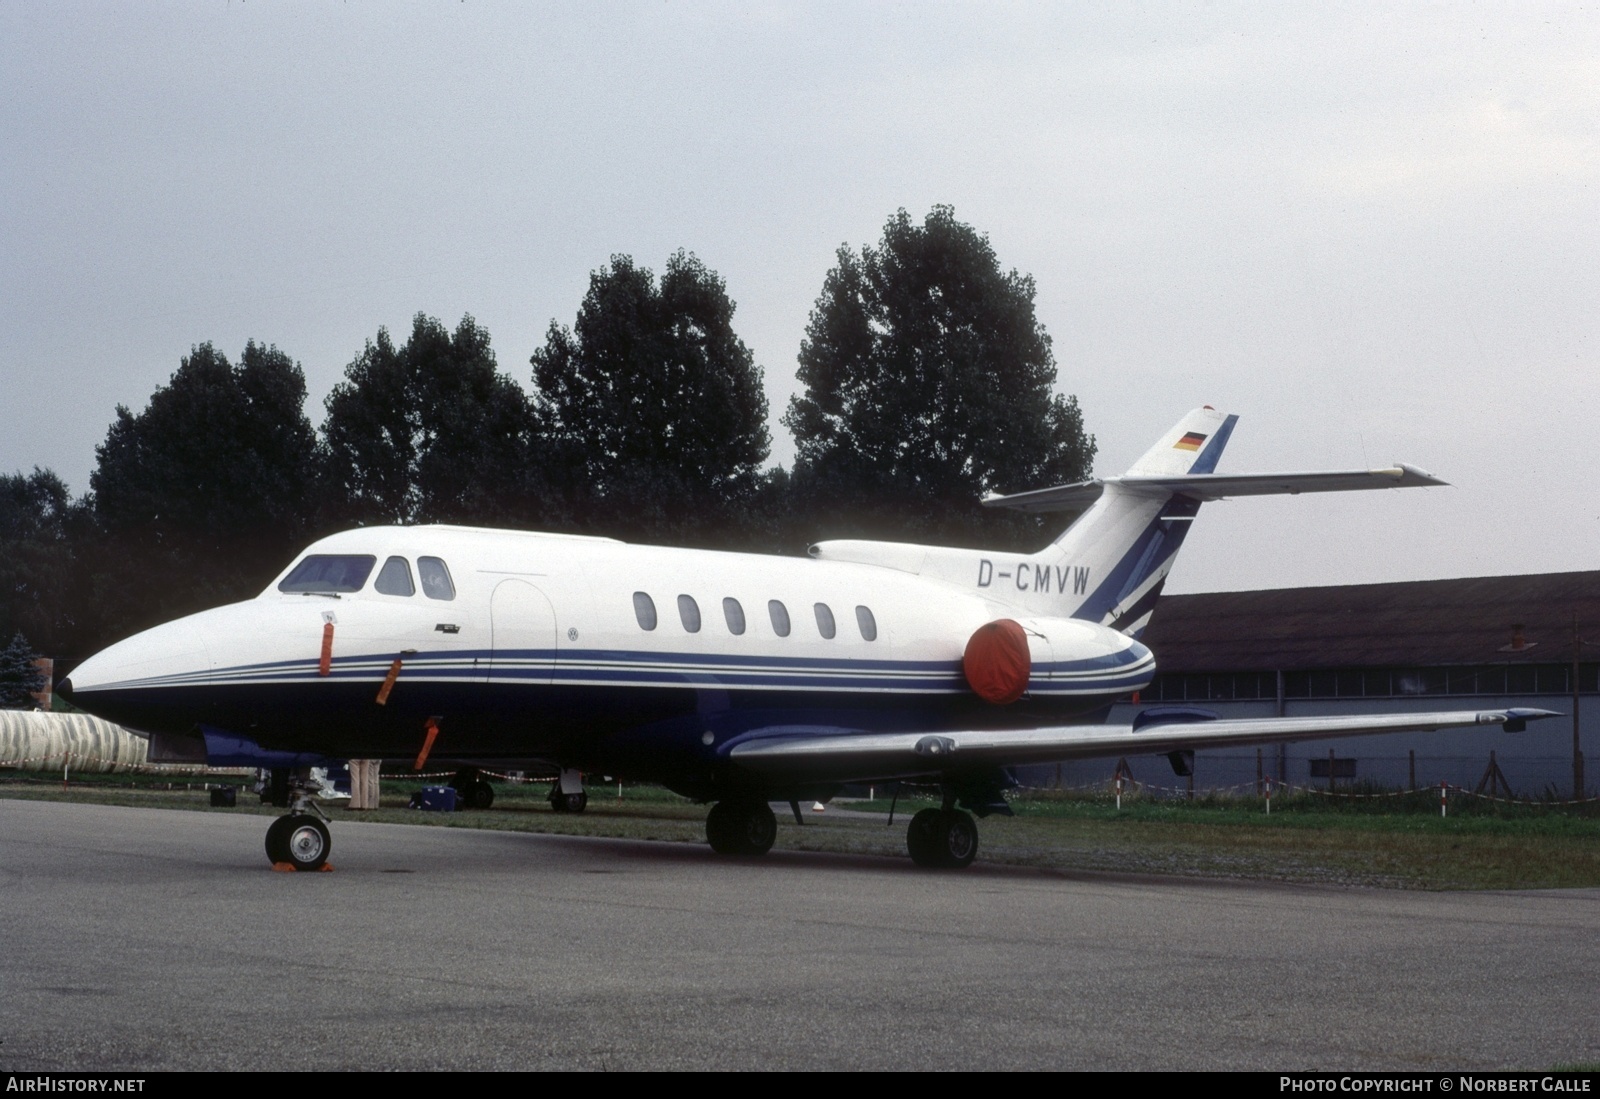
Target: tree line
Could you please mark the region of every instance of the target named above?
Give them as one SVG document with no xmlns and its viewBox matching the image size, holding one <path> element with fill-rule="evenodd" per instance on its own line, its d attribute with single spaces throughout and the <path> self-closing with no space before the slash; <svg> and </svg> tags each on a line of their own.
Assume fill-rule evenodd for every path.
<svg viewBox="0 0 1600 1099">
<path fill-rule="evenodd" d="M 499 367 L 488 332 L 468 314 L 453 328 L 419 312 L 402 343 L 382 328 L 353 359 L 325 402 L 320 428 L 307 417 L 304 370 L 278 346 L 249 342 L 235 361 L 209 342 L 197 345 L 138 413 L 120 405 L 97 453 L 89 491 L 76 498 L 50 469 L 0 476 L 0 638 L 19 633 L 62 668 L 121 637 L 166 619 L 255 595 L 312 539 L 350 526 L 444 522 L 608 535 L 634 541 L 783 553 L 827 537 L 871 537 L 956 544 L 1030 547 L 1042 538 L 1035 517 L 982 512 L 976 501 L 986 492 L 1019 490 L 1087 477 L 1095 449 L 1074 398 L 1058 395 L 1049 336 L 1035 318 L 1032 278 L 1002 268 L 985 236 L 936 206 L 919 225 L 899 210 L 876 246 L 842 247 L 815 303 L 799 353 L 801 392 L 781 419 L 797 443 L 793 469 L 766 468 L 770 447 L 762 372 L 733 327 L 735 307 L 720 276 L 683 250 L 669 258 L 660 276 L 622 255 L 595 271 L 571 326 L 552 321 L 524 387 Z"/>
</svg>

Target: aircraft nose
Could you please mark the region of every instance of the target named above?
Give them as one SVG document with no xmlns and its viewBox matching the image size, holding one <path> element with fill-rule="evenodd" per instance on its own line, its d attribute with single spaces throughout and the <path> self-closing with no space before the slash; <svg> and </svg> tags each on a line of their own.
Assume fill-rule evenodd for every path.
<svg viewBox="0 0 1600 1099">
<path fill-rule="evenodd" d="M 64 693 L 77 700 L 91 700 L 97 692 L 202 682 L 209 680 L 212 664 L 203 634 L 191 618 L 174 621 L 142 632 L 115 644 L 80 663 L 63 683 Z"/>
</svg>

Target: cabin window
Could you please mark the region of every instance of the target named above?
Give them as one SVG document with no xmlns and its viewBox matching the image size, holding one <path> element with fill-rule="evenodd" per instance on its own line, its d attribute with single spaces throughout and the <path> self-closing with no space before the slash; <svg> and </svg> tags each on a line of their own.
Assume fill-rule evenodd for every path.
<svg viewBox="0 0 1600 1099">
<path fill-rule="evenodd" d="M 678 609 L 683 627 L 687 633 L 698 633 L 701 628 L 701 614 L 697 603 L 692 596 L 685 594 L 680 594 L 677 599 Z"/>
<path fill-rule="evenodd" d="M 452 580 L 446 565 L 441 558 L 434 557 L 418 557 L 418 571 L 423 592 L 428 598 L 443 601 L 454 600 L 456 592 Z"/>
<path fill-rule="evenodd" d="M 411 596 L 415 594 L 415 588 L 408 563 L 405 558 L 398 556 L 391 556 L 380 571 L 375 583 L 375 590 L 380 594 L 400 596 Z"/>
<path fill-rule="evenodd" d="M 745 615 L 742 606 L 737 599 L 729 597 L 722 600 L 723 609 L 727 626 L 732 635 L 741 635 L 745 632 L 746 626 Z"/>
<path fill-rule="evenodd" d="M 770 619 L 774 631 L 778 637 L 788 637 L 791 628 L 789 615 L 784 604 L 777 600 L 769 600 L 768 605 Z"/>
<path fill-rule="evenodd" d="M 636 618 L 641 629 L 652 632 L 657 626 L 657 612 L 652 598 L 646 592 L 638 591 L 633 594 L 633 601 Z"/>
<path fill-rule="evenodd" d="M 311 555 L 302 560 L 278 586 L 280 591 L 288 593 L 335 593 L 360 591 L 376 562 L 374 555 Z"/>
<path fill-rule="evenodd" d="M 819 632 L 824 639 L 833 639 L 836 635 L 836 623 L 830 607 L 824 603 L 814 603 L 814 612 Z"/>
<path fill-rule="evenodd" d="M 863 605 L 858 605 L 855 610 L 859 630 L 863 639 L 869 642 L 875 641 L 877 634 L 877 629 L 874 616 L 870 609 Z"/>
</svg>

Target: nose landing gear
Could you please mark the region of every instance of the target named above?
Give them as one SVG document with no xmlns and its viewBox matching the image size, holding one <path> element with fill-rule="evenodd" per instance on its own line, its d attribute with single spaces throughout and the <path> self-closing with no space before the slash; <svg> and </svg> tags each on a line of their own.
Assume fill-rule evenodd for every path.
<svg viewBox="0 0 1600 1099">
<path fill-rule="evenodd" d="M 316 871 L 325 868 L 331 848 L 331 838 L 325 817 L 313 799 L 312 791 L 320 788 L 302 774 L 285 775 L 281 780 L 275 771 L 272 786 L 284 789 L 292 798 L 291 812 L 274 820 L 268 830 L 265 842 L 266 854 L 275 867 L 299 871 Z"/>
<path fill-rule="evenodd" d="M 314 871 L 324 867 L 331 847 L 331 838 L 327 826 L 317 817 L 307 814 L 294 813 L 276 819 L 269 828 L 266 838 L 266 849 L 269 860 L 276 866 L 286 864 L 296 871 Z"/>
</svg>

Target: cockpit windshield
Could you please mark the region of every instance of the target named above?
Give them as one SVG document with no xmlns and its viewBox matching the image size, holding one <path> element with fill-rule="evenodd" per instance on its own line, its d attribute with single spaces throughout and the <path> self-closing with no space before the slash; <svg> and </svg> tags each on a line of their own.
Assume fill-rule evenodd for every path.
<svg viewBox="0 0 1600 1099">
<path fill-rule="evenodd" d="M 360 591 L 375 565 L 376 557 L 371 555 L 312 555 L 303 559 L 278 586 L 279 591 L 287 593 L 339 593 Z"/>
</svg>

